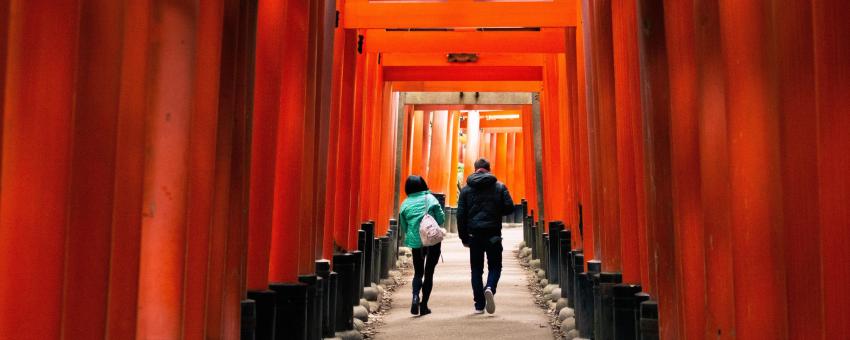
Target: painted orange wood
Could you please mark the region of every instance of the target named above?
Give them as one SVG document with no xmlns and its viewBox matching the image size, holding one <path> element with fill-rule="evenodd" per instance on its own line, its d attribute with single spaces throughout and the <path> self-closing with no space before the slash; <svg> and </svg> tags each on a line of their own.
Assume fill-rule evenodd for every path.
<svg viewBox="0 0 850 340">
<path fill-rule="evenodd" d="M 258 9 L 258 13 L 254 91 L 254 104 L 252 126 L 250 181 L 247 284 L 249 290 L 264 290 L 268 288 L 269 261 L 272 229 L 272 217 L 274 204 L 275 156 L 277 145 L 278 115 L 280 104 L 281 83 L 283 74 L 281 74 L 284 33 L 285 28 L 283 24 L 286 13 L 286 2 L 260 2 Z"/>
<path fill-rule="evenodd" d="M 542 84 L 537 81 L 394 81 L 392 84 L 394 91 L 405 92 L 471 92 L 475 91 L 480 92 L 536 92 L 542 90 Z"/>
<path fill-rule="evenodd" d="M 416 66 L 389 66 L 384 67 L 385 75 L 385 80 L 390 81 L 538 81 L 542 79 L 542 71 L 540 67 L 534 66 Z"/>
<path fill-rule="evenodd" d="M 818 178 L 820 211 L 819 222 L 822 229 L 821 261 L 824 303 L 824 335 L 826 339 L 850 338 L 850 311 L 845 307 L 850 301 L 850 294 L 844 289 L 850 280 L 850 271 L 845 261 L 850 256 L 847 245 L 850 235 L 847 201 L 850 197 L 850 181 L 846 175 L 850 162 L 846 151 L 850 144 L 845 133 L 850 126 L 847 111 L 848 103 L 847 90 L 850 86 L 850 70 L 847 63 L 850 52 L 847 42 L 850 34 L 846 20 L 841 15 L 849 10 L 848 3 L 840 1 L 813 2 L 814 46 L 817 109 L 818 117 Z"/>
<path fill-rule="evenodd" d="M 824 303 L 823 284 L 827 279 L 822 276 L 827 270 L 821 266 L 821 241 L 825 235 L 821 223 L 811 223 L 819 219 L 818 159 L 821 153 L 817 144 L 818 134 L 817 130 L 818 120 L 811 114 L 816 111 L 816 93 L 812 4 L 808 1 L 790 1 L 776 8 L 773 29 L 777 37 L 778 85 L 779 111 L 782 118 L 780 122 L 783 212 L 785 228 L 785 258 L 788 276 L 787 286 L 788 308 L 790 315 L 804 315 L 807 326 L 797 322 L 788 322 L 788 337 L 792 339 L 809 337 L 815 339 L 824 339 Z"/>
<path fill-rule="evenodd" d="M 108 1 L 89 1 L 81 3 L 78 53 L 76 61 L 77 73 L 87 75 L 76 79 L 76 98 L 73 108 L 73 135 L 70 172 L 70 195 L 66 198 L 69 209 L 66 239 L 62 331 L 64 338 L 95 338 L 103 336 L 107 318 L 108 278 L 110 267 L 112 212 L 114 202 L 115 168 L 115 141 L 117 129 L 121 66 L 122 32 L 112 28 L 122 26 L 125 12 L 122 4 Z"/>
<path fill-rule="evenodd" d="M 676 266 L 677 288 L 681 293 L 681 313 L 682 321 L 680 337 L 690 339 L 700 339 L 705 333 L 705 284 L 706 280 L 704 238 L 702 220 L 699 153 L 699 121 L 696 112 L 696 61 L 694 41 L 694 30 L 693 5 L 685 2 L 667 1 L 665 5 L 665 24 L 670 75 L 670 98 L 671 116 L 670 123 L 672 182 L 672 201 L 676 259 L 681 263 Z"/>
<path fill-rule="evenodd" d="M 366 29 L 364 48 L 366 52 L 394 52 L 413 53 L 434 52 L 441 53 L 444 64 L 446 59 L 445 53 L 485 53 L 489 52 L 504 53 L 518 53 L 517 57 L 530 53 L 558 53 L 564 51 L 563 28 L 543 28 L 538 31 L 473 31 L 469 30 L 447 31 L 391 31 L 383 29 Z M 482 57 L 478 62 L 485 62 L 486 57 Z"/>
<path fill-rule="evenodd" d="M 70 177 L 69 171 L 72 159 L 73 117 L 74 93 L 80 1 L 9 1 L 9 11 L 8 32 L 7 62 L 3 116 L 2 189 L 0 196 L 0 249 L 5 250 L 0 260 L 0 302 L 0 335 L 26 334 L 35 338 L 59 338 L 61 333 L 65 243 Z M 19 301 L 21 294 L 29 296 L 27 308 L 22 310 L 20 304 L 8 302 Z"/>
<path fill-rule="evenodd" d="M 268 278 L 270 282 L 296 282 L 302 261 L 299 257 L 305 247 L 311 250 L 312 246 L 302 233 L 304 229 L 301 207 L 295 211 L 286 208 L 293 206 L 292 199 L 301 196 L 301 171 L 305 165 L 303 161 L 305 150 L 305 121 L 307 70 L 305 66 L 309 63 L 308 40 L 309 25 L 306 4 L 291 1 L 287 6 L 285 16 L 286 27 L 283 33 L 283 55 L 287 55 L 287 62 L 282 64 L 279 71 L 283 74 L 279 92 L 280 106 L 278 113 L 277 144 L 275 155 L 274 207 L 272 221 L 271 246 Z"/>
<path fill-rule="evenodd" d="M 719 1 L 720 33 L 727 86 L 726 99 L 729 146 L 729 166 L 731 229 L 733 233 L 733 242 L 736 336 L 740 338 L 760 338 L 787 339 L 788 314 L 786 299 L 786 271 L 783 254 L 782 198 L 779 149 L 779 120 L 776 87 L 769 82 L 774 76 L 772 45 L 763 38 L 770 33 L 770 20 L 764 14 L 769 8 L 766 3 Z"/>
<path fill-rule="evenodd" d="M 361 0 L 348 0 L 345 5 L 343 24 L 346 28 L 433 28 L 456 27 L 556 27 L 575 26 L 578 21 L 574 0 L 558 0 L 526 3 L 520 2 L 485 2 L 473 0 L 463 0 L 447 2 L 432 2 L 410 3 Z"/>
<path fill-rule="evenodd" d="M 733 258 L 729 256 L 713 256 L 709 254 L 727 254 L 733 252 L 732 235 L 729 208 L 732 203 L 729 198 L 731 188 L 729 183 L 728 162 L 728 134 L 725 97 L 726 91 L 726 78 L 723 71 L 723 61 L 721 53 L 720 16 L 718 4 L 712 1 L 697 1 L 694 5 L 695 20 L 704 24 L 695 28 L 695 55 L 697 59 L 697 107 L 699 119 L 700 163 L 703 221 L 705 236 L 706 272 L 711 274 L 706 276 L 706 337 L 722 339 L 734 339 L 736 334 L 735 321 L 735 296 L 733 285 L 728 284 L 733 280 Z"/>
<path fill-rule="evenodd" d="M 615 0 L 611 2 L 615 88 L 615 100 L 617 128 L 618 184 L 620 237 L 623 282 L 640 282 L 646 278 L 641 276 L 641 253 L 639 247 L 640 222 L 637 211 L 637 198 L 639 194 L 637 176 L 637 168 L 642 166 L 642 160 L 637 156 L 636 145 L 641 144 L 642 134 L 634 134 L 640 127 L 640 114 L 640 85 L 637 37 L 632 31 L 637 24 L 635 0 Z"/>
</svg>

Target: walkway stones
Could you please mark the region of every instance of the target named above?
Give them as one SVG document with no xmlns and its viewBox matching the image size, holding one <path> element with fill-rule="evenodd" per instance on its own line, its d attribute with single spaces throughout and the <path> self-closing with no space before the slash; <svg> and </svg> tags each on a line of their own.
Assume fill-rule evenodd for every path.
<svg viewBox="0 0 850 340">
<path fill-rule="evenodd" d="M 556 302 L 556 311 L 558 311 L 559 312 L 567 307 L 568 302 L 566 298 L 558 298 Z"/>
<path fill-rule="evenodd" d="M 568 331 L 574 330 L 576 325 L 575 320 L 573 317 L 568 317 L 570 318 L 567 318 L 561 322 L 561 331 L 565 333 L 570 332 Z"/>
<path fill-rule="evenodd" d="M 366 300 L 371 301 L 376 301 L 380 299 L 380 293 L 376 286 L 371 286 L 373 287 L 368 287 L 364 288 L 364 292 L 363 295 Z"/>
<path fill-rule="evenodd" d="M 355 319 L 359 319 L 364 322 L 369 320 L 368 319 L 369 311 L 364 307 L 360 305 L 354 307 L 353 312 L 353 316 Z"/>
<path fill-rule="evenodd" d="M 434 284 L 429 304 L 432 313 L 424 316 L 410 315 L 411 291 L 410 281 L 412 270 L 406 272 L 404 278 L 405 282 L 391 294 L 392 307 L 377 326 L 374 335 L 363 333 L 376 340 L 415 339 L 467 339 L 512 340 L 517 339 L 520 334 L 523 339 L 552 339 L 557 326 L 552 324 L 545 311 L 536 305 L 534 297 L 528 288 L 529 274 L 522 266 L 517 258 L 516 244 L 522 239 L 522 228 L 503 228 L 503 270 L 495 299 L 498 307 L 495 314 L 474 314 L 473 300 L 470 285 L 469 250 L 462 246 L 459 239 L 455 237 L 444 240 L 442 246 L 442 256 L 435 270 Z M 371 316 L 367 326 L 373 323 Z"/>
<path fill-rule="evenodd" d="M 558 317 L 559 321 L 562 321 L 568 318 L 573 317 L 574 317 L 574 310 L 571 308 L 564 308 L 559 311 Z"/>
</svg>

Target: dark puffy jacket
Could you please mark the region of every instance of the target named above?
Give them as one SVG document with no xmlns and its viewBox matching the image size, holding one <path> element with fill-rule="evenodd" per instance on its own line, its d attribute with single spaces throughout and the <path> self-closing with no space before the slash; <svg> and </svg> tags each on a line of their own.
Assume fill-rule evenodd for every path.
<svg viewBox="0 0 850 340">
<path fill-rule="evenodd" d="M 467 186 L 460 191 L 457 213 L 458 231 L 463 243 L 468 243 L 470 234 L 500 235 L 501 231 L 502 216 L 507 215 L 513 212 L 514 204 L 506 186 L 497 180 L 495 176 L 488 172 L 477 172 L 470 175 L 467 179 Z"/>
</svg>

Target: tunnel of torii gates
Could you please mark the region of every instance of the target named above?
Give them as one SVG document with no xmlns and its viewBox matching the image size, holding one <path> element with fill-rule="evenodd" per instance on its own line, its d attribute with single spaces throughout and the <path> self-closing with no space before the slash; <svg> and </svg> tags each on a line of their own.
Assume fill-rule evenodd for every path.
<svg viewBox="0 0 850 340">
<path fill-rule="evenodd" d="M 0 96 L 2 103 L 2 157 L 0 203 L 0 339 L 159 339 L 238 338 L 245 327 L 260 334 L 270 323 L 279 338 L 306 338 L 308 317 L 279 318 L 302 307 L 319 278 L 338 277 L 337 292 L 347 289 L 373 242 L 360 235 L 386 236 L 403 195 L 400 184 L 408 174 L 425 175 L 433 191 L 444 193 L 451 208 L 475 157 L 488 157 L 517 200 L 525 198 L 529 218 L 543 232 L 556 220 L 572 233 L 571 248 L 583 251 L 584 261 L 599 260 L 602 271 L 622 273 L 622 282 L 638 284 L 658 306 L 658 327 L 662 339 L 850 339 L 850 136 L 850 2 L 843 0 L 572 0 L 530 1 L 204 0 L 0 0 Z M 278 303 L 278 320 L 268 320 L 268 304 Z"/>
</svg>

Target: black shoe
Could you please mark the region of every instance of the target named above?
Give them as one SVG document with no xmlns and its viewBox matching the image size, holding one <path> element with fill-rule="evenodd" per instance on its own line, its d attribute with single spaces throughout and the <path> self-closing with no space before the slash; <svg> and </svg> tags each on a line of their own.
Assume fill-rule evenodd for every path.
<svg viewBox="0 0 850 340">
<path fill-rule="evenodd" d="M 419 311 L 419 315 L 422 316 L 427 315 L 431 313 L 431 310 L 427 307 L 427 303 L 424 303 L 424 302 L 420 304 Z"/>
<path fill-rule="evenodd" d="M 411 314 L 418 315 L 420 310 L 419 297 L 417 296 L 413 296 L 411 307 Z"/>
</svg>

